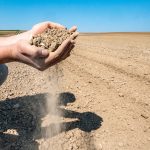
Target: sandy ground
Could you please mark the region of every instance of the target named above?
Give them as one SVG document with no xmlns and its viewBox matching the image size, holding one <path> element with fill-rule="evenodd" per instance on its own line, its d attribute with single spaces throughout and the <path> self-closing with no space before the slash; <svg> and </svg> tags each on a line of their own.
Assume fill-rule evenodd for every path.
<svg viewBox="0 0 150 150">
<path fill-rule="evenodd" d="M 59 65 L 59 73 L 61 80 L 60 86 L 61 92 L 60 94 L 61 98 L 58 108 L 61 112 L 62 116 L 54 116 L 59 118 L 62 129 L 59 133 L 55 132 L 50 136 L 46 134 L 47 130 L 55 131 L 55 126 L 52 122 L 49 126 L 44 125 L 47 115 L 45 110 L 46 106 L 45 96 L 49 89 L 48 75 L 51 71 L 40 72 L 25 65 L 17 63 L 11 63 L 6 65 L 9 67 L 9 74 L 7 80 L 0 88 L 0 149 L 3 150 L 19 149 L 28 150 L 40 150 L 45 149 L 52 150 L 56 149 L 71 150 L 102 150 L 150 150 L 150 34 L 122 34 L 124 33 L 117 34 L 104 34 L 80 35 L 77 41 L 77 46 L 70 58 Z M 45 144 L 45 148 L 41 146 Z"/>
</svg>

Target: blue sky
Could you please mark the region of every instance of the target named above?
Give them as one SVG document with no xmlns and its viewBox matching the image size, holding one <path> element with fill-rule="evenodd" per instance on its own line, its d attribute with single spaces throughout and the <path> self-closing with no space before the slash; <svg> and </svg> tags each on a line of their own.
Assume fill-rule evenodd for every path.
<svg viewBox="0 0 150 150">
<path fill-rule="evenodd" d="M 0 0 L 0 29 L 21 29 L 19 30 L 29 29 L 35 24 L 39 22 L 50 20 L 51 21 L 60 23 L 68 27 L 75 25 L 77 25 L 80 32 L 139 32 L 150 31 L 150 0 Z"/>
</svg>

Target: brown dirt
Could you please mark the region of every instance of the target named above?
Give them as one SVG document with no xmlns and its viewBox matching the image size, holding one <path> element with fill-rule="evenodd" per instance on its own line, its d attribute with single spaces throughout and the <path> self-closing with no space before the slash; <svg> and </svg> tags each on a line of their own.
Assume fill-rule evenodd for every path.
<svg viewBox="0 0 150 150">
<path fill-rule="evenodd" d="M 36 150 L 41 149 L 41 145 L 49 145 L 47 149 L 80 150 L 149 150 L 150 148 L 150 63 L 150 34 L 114 34 L 81 35 L 77 40 L 77 46 L 70 58 L 59 65 L 62 68 L 63 76 L 61 74 L 61 90 L 58 110 L 62 112 L 63 116 L 54 116 L 59 118 L 61 126 L 61 131 L 58 133 L 55 132 L 55 127 L 53 123 L 48 126 L 46 125 L 47 117 L 47 111 L 40 112 L 46 107 L 45 95 L 49 90 L 47 83 L 47 71 L 43 72 L 40 72 L 28 66 L 17 63 L 13 63 L 7 64 L 9 68 L 9 75 L 6 82 L 0 87 L 0 125 L 1 129 L 0 138 L 0 149 L 13 149 Z M 50 138 L 44 131 L 48 130 L 54 131 Z"/>
<path fill-rule="evenodd" d="M 44 48 L 49 50 L 50 51 L 54 51 L 61 45 L 64 40 L 65 40 L 70 36 L 71 36 L 72 33 L 65 29 L 61 30 L 63 29 L 59 29 L 51 28 L 53 29 L 48 29 L 44 32 L 41 34 L 39 34 L 33 37 L 32 38 L 30 43 L 32 44 L 30 45 L 35 45 L 35 46 Z"/>
</svg>

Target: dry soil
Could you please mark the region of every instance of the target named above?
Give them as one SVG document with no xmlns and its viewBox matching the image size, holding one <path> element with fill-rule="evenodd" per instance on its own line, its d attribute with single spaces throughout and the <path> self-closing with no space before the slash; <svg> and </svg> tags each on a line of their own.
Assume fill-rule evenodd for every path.
<svg viewBox="0 0 150 150">
<path fill-rule="evenodd" d="M 49 50 L 50 51 L 55 51 L 63 42 L 65 40 L 69 37 L 70 37 L 72 33 L 70 32 L 68 31 L 70 30 L 64 29 L 59 29 L 51 28 L 53 29 L 48 29 L 42 33 L 32 37 L 31 41 L 30 42 L 31 45 L 35 45 L 35 46 L 44 48 Z"/>
</svg>

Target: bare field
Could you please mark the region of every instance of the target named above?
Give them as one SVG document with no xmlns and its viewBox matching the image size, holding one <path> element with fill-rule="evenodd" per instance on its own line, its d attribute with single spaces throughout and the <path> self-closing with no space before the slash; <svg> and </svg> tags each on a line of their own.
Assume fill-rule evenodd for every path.
<svg viewBox="0 0 150 150">
<path fill-rule="evenodd" d="M 60 67 L 59 73 L 61 76 L 61 87 L 60 100 L 58 110 L 62 112 L 62 116 L 53 116 L 60 118 L 61 131 L 58 133 L 54 133 L 49 137 L 46 133 L 41 135 L 41 131 L 53 130 L 56 128 L 52 122 L 49 126 L 45 126 L 47 118 L 46 112 L 41 112 L 42 108 L 46 108 L 45 95 L 49 91 L 47 79 L 48 71 L 40 72 L 26 65 L 15 63 L 6 64 L 9 68 L 9 74 L 7 80 L 0 88 L 0 149 L 6 149 L 43 150 L 41 145 L 45 145 L 45 149 L 74 150 L 102 150 L 150 150 L 150 33 L 108 33 L 106 34 L 81 34 L 77 40 L 77 45 L 70 57 L 59 65 Z"/>
<path fill-rule="evenodd" d="M 0 36 L 9 36 L 23 32 L 22 30 L 0 30 Z"/>
</svg>

